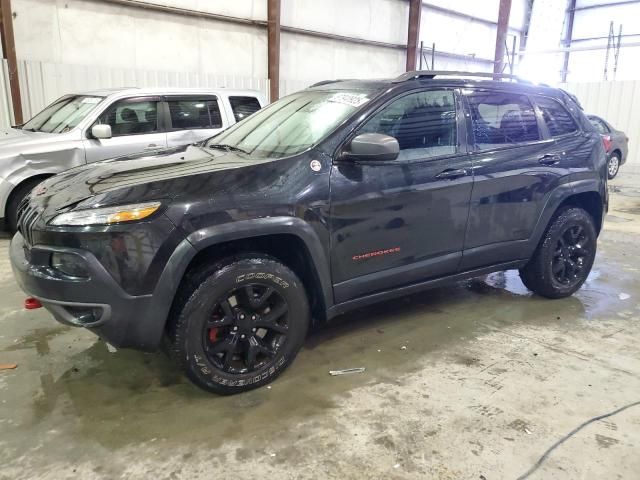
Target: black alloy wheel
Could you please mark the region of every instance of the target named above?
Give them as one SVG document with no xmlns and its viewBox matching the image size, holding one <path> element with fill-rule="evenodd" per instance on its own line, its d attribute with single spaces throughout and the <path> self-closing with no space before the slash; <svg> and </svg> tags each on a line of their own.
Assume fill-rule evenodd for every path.
<svg viewBox="0 0 640 480">
<path fill-rule="evenodd" d="M 586 229 L 579 225 L 574 225 L 566 229 L 558 238 L 552 261 L 552 272 L 556 281 L 561 284 L 569 286 L 581 280 L 583 276 L 587 260 L 590 256 L 589 246 L 591 243 Z"/>
<path fill-rule="evenodd" d="M 271 286 L 258 283 L 251 283 L 232 290 L 223 295 L 216 303 L 209 319 L 204 325 L 203 346 L 208 358 L 214 366 L 225 372 L 236 374 L 249 373 L 260 369 L 272 360 L 287 340 L 289 307 L 286 300 Z"/>
</svg>

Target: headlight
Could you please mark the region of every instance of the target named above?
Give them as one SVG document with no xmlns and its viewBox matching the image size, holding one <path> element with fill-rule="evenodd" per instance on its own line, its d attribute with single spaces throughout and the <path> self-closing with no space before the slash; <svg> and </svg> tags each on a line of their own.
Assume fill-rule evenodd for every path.
<svg viewBox="0 0 640 480">
<path fill-rule="evenodd" d="M 161 204 L 157 202 L 109 207 L 72 211 L 58 215 L 50 223 L 51 225 L 62 226 L 107 225 L 140 220 L 145 218 L 157 211 Z"/>
</svg>

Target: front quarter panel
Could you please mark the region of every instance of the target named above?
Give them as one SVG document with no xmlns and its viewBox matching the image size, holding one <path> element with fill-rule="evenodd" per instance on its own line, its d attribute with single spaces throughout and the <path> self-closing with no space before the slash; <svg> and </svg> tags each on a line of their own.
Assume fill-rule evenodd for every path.
<svg viewBox="0 0 640 480">
<path fill-rule="evenodd" d="M 297 236 L 307 248 L 323 290 L 325 305 L 331 305 L 332 299 L 329 265 L 329 237 L 328 230 L 330 157 L 315 150 L 290 158 L 261 162 L 247 166 L 220 171 L 215 175 L 206 175 L 195 177 L 185 184 L 183 190 L 173 200 L 166 214 L 185 234 L 197 252 L 224 242 L 278 234 L 288 234 Z M 320 162 L 320 168 L 317 172 L 310 167 L 312 159 Z"/>
<path fill-rule="evenodd" d="M 8 154 L 0 159 L 0 178 L 4 180 L 0 185 L 0 214 L 4 213 L 7 200 L 11 192 L 16 186 L 32 177 L 39 175 L 54 175 L 85 163 L 84 150 L 81 140 L 76 138 L 56 142 L 56 144 L 44 144 L 40 146 Z"/>
</svg>

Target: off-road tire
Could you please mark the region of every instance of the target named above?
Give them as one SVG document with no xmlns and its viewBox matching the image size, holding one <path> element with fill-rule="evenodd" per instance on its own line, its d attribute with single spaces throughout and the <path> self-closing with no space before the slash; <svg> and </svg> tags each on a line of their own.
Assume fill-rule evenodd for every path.
<svg viewBox="0 0 640 480">
<path fill-rule="evenodd" d="M 286 369 L 296 356 L 304 341 L 310 324 L 310 311 L 305 289 L 301 281 L 289 268 L 275 260 L 261 255 L 257 254 L 228 258 L 210 265 L 206 265 L 188 273 L 176 297 L 169 316 L 166 343 L 169 354 L 192 382 L 205 390 L 223 395 L 234 394 L 262 386 L 272 381 Z M 276 349 L 276 355 L 267 364 L 256 370 L 246 373 L 230 373 L 216 366 L 205 351 L 207 339 L 205 324 L 213 313 L 216 303 L 230 291 L 249 285 L 257 281 L 273 289 L 288 305 L 286 341 Z"/>
<path fill-rule="evenodd" d="M 579 207 L 567 207 L 558 212 L 552 219 L 534 254 L 525 267 L 520 269 L 520 277 L 527 288 L 537 294 L 550 299 L 566 298 L 576 292 L 585 282 L 592 267 L 595 258 L 597 239 L 597 235 L 593 219 L 589 213 Z M 553 274 L 552 267 L 554 257 L 560 237 L 568 230 L 577 226 L 582 227 L 586 235 L 585 247 L 588 252 L 583 261 L 581 273 L 569 284 L 560 283 Z"/>
</svg>

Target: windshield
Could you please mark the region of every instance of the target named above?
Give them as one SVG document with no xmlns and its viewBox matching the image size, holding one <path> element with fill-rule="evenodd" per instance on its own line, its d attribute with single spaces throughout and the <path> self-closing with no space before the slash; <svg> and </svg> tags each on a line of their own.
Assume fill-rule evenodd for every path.
<svg viewBox="0 0 640 480">
<path fill-rule="evenodd" d="M 296 154 L 305 150 L 316 144 L 359 107 L 369 100 L 367 93 L 352 91 L 304 91 L 286 97 L 261 110 L 209 140 L 204 146 L 213 148 L 217 145 L 244 152 L 260 158 L 277 158 Z"/>
<path fill-rule="evenodd" d="M 66 97 L 50 105 L 36 115 L 21 127 L 25 130 L 52 133 L 64 133 L 74 128 L 103 100 L 103 97 L 78 95 L 74 96 Z"/>
</svg>

